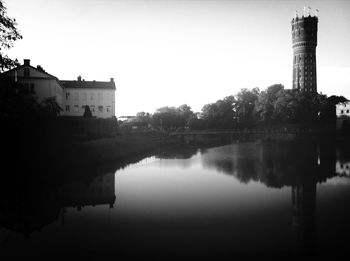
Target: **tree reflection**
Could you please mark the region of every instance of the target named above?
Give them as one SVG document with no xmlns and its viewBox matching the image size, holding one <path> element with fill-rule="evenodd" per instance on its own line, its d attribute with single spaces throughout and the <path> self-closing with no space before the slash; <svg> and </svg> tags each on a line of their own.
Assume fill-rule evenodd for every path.
<svg viewBox="0 0 350 261">
<path fill-rule="evenodd" d="M 202 165 L 207 168 L 213 168 L 222 173 L 236 177 L 241 183 L 248 183 L 252 181 L 260 182 L 264 184 L 268 187 L 279 188 L 286 186 L 291 187 L 292 197 L 292 229 L 296 235 L 300 251 L 305 255 L 312 255 L 315 250 L 316 234 L 315 217 L 316 195 L 316 184 L 324 182 L 328 179 L 342 173 L 336 172 L 336 158 L 338 158 L 337 164 L 345 167 L 350 158 L 346 153 L 347 150 L 336 149 L 335 144 L 318 144 L 310 142 L 306 143 L 298 142 L 254 142 L 256 143 L 235 144 L 219 149 L 219 148 L 211 150 L 202 156 Z M 342 156 L 340 164 L 339 159 L 340 154 Z"/>
</svg>

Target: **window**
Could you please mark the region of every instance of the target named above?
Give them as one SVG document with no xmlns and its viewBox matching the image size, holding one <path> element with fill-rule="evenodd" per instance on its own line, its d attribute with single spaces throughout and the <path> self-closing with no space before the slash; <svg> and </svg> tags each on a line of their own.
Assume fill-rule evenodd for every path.
<svg viewBox="0 0 350 261">
<path fill-rule="evenodd" d="M 74 100 L 77 101 L 79 97 L 79 93 L 77 92 L 75 92 L 74 95 Z"/>
<path fill-rule="evenodd" d="M 35 93 L 34 83 L 31 83 L 30 86 L 30 91 L 31 93 Z"/>
<path fill-rule="evenodd" d="M 102 113 L 103 111 L 103 106 L 98 106 L 98 111 Z"/>
<path fill-rule="evenodd" d="M 24 77 L 30 77 L 30 69 L 28 68 L 24 68 Z"/>
<path fill-rule="evenodd" d="M 347 110 L 346 113 L 349 113 L 349 110 Z"/>
<path fill-rule="evenodd" d="M 89 107 L 91 108 L 91 112 L 95 112 L 95 107 L 96 106 L 92 105 Z"/>
<path fill-rule="evenodd" d="M 107 106 L 106 110 L 107 112 L 111 112 L 111 106 Z"/>
<path fill-rule="evenodd" d="M 341 110 L 341 114 L 343 114 L 343 110 Z"/>
<path fill-rule="evenodd" d="M 103 98 L 102 93 L 98 93 L 98 99 L 100 102 Z"/>
<path fill-rule="evenodd" d="M 78 105 L 74 105 L 74 112 L 79 112 L 79 106 Z"/>
<path fill-rule="evenodd" d="M 90 98 L 91 101 L 95 100 L 95 94 L 93 93 L 91 93 Z"/>
<path fill-rule="evenodd" d="M 68 91 L 66 94 L 66 100 L 69 100 L 70 98 L 70 93 Z"/>
<path fill-rule="evenodd" d="M 70 106 L 68 105 L 66 105 L 66 112 L 70 112 Z"/>
</svg>

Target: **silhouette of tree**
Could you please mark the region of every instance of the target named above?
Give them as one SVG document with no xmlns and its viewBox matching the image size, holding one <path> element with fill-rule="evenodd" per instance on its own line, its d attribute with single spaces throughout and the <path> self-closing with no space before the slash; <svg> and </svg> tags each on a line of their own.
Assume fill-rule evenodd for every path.
<svg viewBox="0 0 350 261">
<path fill-rule="evenodd" d="M 262 91 L 259 95 L 255 105 L 255 110 L 260 121 L 267 123 L 271 122 L 273 117 L 275 108 L 274 104 L 276 101 L 278 97 L 279 92 L 283 91 L 284 90 L 284 86 L 280 84 L 274 84 L 266 89 L 266 91 Z"/>
<path fill-rule="evenodd" d="M 8 57 L 3 51 L 11 48 L 16 40 L 22 39 L 22 37 L 17 28 L 17 24 L 15 19 L 8 17 L 6 12 L 6 8 L 4 5 L 2 0 L 0 0 L 0 72 L 2 72 L 7 69 L 9 69 L 17 65 L 18 65 L 18 63 L 17 59 L 14 60 Z"/>
<path fill-rule="evenodd" d="M 86 105 L 85 108 L 84 112 L 83 117 L 88 118 L 92 118 L 92 113 L 88 105 Z"/>
<path fill-rule="evenodd" d="M 190 119 L 194 118 L 195 116 L 191 109 L 188 105 L 184 104 L 180 106 L 176 108 L 177 107 L 169 107 L 167 106 L 159 108 L 153 115 L 152 118 L 152 124 L 153 126 L 161 128 L 165 130 L 174 130 L 178 128 L 182 128 L 186 126 L 188 126 Z"/>
<path fill-rule="evenodd" d="M 39 104 L 43 107 L 43 111 L 47 113 L 48 115 L 53 116 L 59 116 L 62 109 L 58 104 L 55 98 L 56 97 L 49 97 L 45 99 Z"/>
<path fill-rule="evenodd" d="M 136 115 L 136 116 L 133 122 L 136 126 L 143 127 L 147 127 L 149 123 L 150 125 L 151 119 L 151 117 L 150 113 L 142 112 L 138 112 Z"/>
<path fill-rule="evenodd" d="M 348 101 L 345 97 L 332 95 L 333 96 L 331 96 L 322 102 L 320 110 L 320 119 L 322 124 L 329 124 L 335 126 L 336 116 L 336 108 L 335 106 L 336 104 Z"/>
<path fill-rule="evenodd" d="M 204 121 L 207 128 L 218 128 L 216 129 L 223 128 L 232 128 L 235 114 L 234 107 L 236 101 L 235 97 L 231 95 L 232 96 L 228 96 L 221 100 L 219 100 L 214 103 L 207 104 L 203 106 L 202 111 L 200 115 L 201 119 Z"/>
<path fill-rule="evenodd" d="M 255 124 L 255 114 L 254 116 L 255 108 L 255 104 L 258 99 L 259 94 L 260 92 L 259 88 L 254 88 L 251 90 L 245 88 L 235 95 L 235 97 L 236 101 L 234 105 L 233 109 L 235 112 L 235 116 L 237 120 L 239 126 L 244 127 L 249 127 Z"/>
</svg>

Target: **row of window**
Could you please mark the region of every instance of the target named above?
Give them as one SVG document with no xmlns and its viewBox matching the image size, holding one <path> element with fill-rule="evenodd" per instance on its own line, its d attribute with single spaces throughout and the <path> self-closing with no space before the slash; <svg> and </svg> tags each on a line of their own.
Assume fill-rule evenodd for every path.
<svg viewBox="0 0 350 261">
<path fill-rule="evenodd" d="M 308 62 L 312 63 L 313 61 L 313 54 L 302 54 L 298 55 L 295 55 L 294 58 L 294 63 L 298 62 L 301 63 L 301 62 L 308 63 Z"/>
<path fill-rule="evenodd" d="M 349 169 L 349 166 L 346 164 L 342 165 L 344 164 L 340 164 L 340 168 L 344 169 L 342 168 Z"/>
<path fill-rule="evenodd" d="M 73 112 L 79 112 L 79 105 L 74 105 L 72 109 L 73 109 Z M 104 110 L 103 106 L 97 106 L 97 111 L 101 113 L 103 113 Z M 89 107 L 91 111 L 92 112 L 96 112 L 96 108 L 95 105 L 90 105 Z M 71 108 L 70 105 L 66 105 L 66 112 L 71 112 Z M 106 106 L 106 112 L 111 112 L 111 106 Z M 86 105 L 82 106 L 81 107 L 81 111 L 84 112 L 85 110 L 85 106 L 88 106 Z"/>
<path fill-rule="evenodd" d="M 313 74 L 313 72 L 312 71 L 308 71 L 308 67 L 306 66 L 305 66 L 303 71 L 302 69 L 302 67 L 299 67 L 299 75 L 303 75 L 302 74 L 304 71 L 305 76 L 306 75 L 310 74 L 311 77 Z"/>
<path fill-rule="evenodd" d="M 80 98 L 84 101 L 88 100 L 87 99 L 87 92 L 86 94 L 85 92 L 80 94 Z M 76 92 L 72 94 L 74 95 L 73 96 L 74 100 L 79 100 L 79 94 L 80 93 Z M 94 99 L 95 101 L 95 93 L 91 93 L 89 96 L 89 100 L 93 101 Z M 103 93 L 98 93 L 97 96 L 98 100 L 101 101 L 103 100 Z M 66 92 L 66 100 L 70 100 L 71 94 L 68 92 Z M 111 98 L 111 94 L 106 94 L 105 98 L 108 100 L 112 99 Z"/>
<path fill-rule="evenodd" d="M 298 83 L 302 86 L 305 85 L 306 86 L 311 85 L 309 86 L 313 86 L 313 83 L 312 82 L 308 83 L 310 82 L 305 82 L 301 81 Z M 295 81 L 296 83 L 299 81 Z"/>
<path fill-rule="evenodd" d="M 345 114 L 344 113 L 345 110 L 341 110 L 341 114 Z M 349 113 L 349 110 L 346 110 L 346 114 L 347 113 Z"/>
<path fill-rule="evenodd" d="M 299 31 L 297 28 L 297 30 L 293 32 L 293 36 L 295 36 L 297 38 L 301 36 L 305 36 L 303 35 L 306 34 L 312 37 L 314 36 L 314 33 L 312 32 L 308 32 L 304 33 L 304 30 L 301 28 Z"/>
</svg>

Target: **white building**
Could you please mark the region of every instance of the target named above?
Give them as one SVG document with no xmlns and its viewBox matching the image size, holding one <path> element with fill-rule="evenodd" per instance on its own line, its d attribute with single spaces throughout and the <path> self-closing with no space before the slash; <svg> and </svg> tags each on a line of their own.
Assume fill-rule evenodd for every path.
<svg viewBox="0 0 350 261">
<path fill-rule="evenodd" d="M 72 80 L 61 81 L 56 77 L 44 71 L 42 67 L 39 64 L 36 68 L 30 65 L 30 59 L 24 59 L 24 64 L 1 74 L 1 80 L 6 82 L 15 83 L 33 93 L 39 103 L 46 98 L 55 97 L 56 101 L 62 110 L 61 115 L 70 116 L 83 116 L 85 110 L 85 106 L 89 106 L 93 116 L 100 118 L 110 118 L 115 116 L 115 92 L 116 88 L 113 77 L 108 81 L 88 81 L 82 80 L 80 75 L 76 81 Z"/>
<path fill-rule="evenodd" d="M 85 110 L 85 106 L 89 106 L 91 112 L 93 116 L 100 118 L 109 118 L 115 116 L 115 93 L 116 87 L 113 78 L 106 82 L 100 81 L 88 81 L 82 80 L 80 75 L 76 81 L 59 81 L 64 88 L 64 94 L 63 103 L 64 103 L 62 115 L 71 116 L 83 116 Z"/>
<path fill-rule="evenodd" d="M 19 66 L 1 74 L 2 78 L 8 81 L 16 83 L 30 91 L 36 97 L 39 103 L 46 98 L 55 97 L 56 101 L 61 108 L 63 107 L 63 94 L 64 90 L 57 77 L 47 73 L 39 64 L 36 68 L 30 65 L 30 59 L 24 59 L 24 64 Z"/>
<path fill-rule="evenodd" d="M 336 123 L 336 129 L 340 130 L 341 129 L 348 129 L 350 126 L 350 101 L 345 102 L 336 104 L 336 118 L 337 116 Z"/>
<path fill-rule="evenodd" d="M 349 177 L 350 179 L 350 162 L 343 162 L 337 161 L 336 164 L 336 171 L 337 175 Z"/>
</svg>

